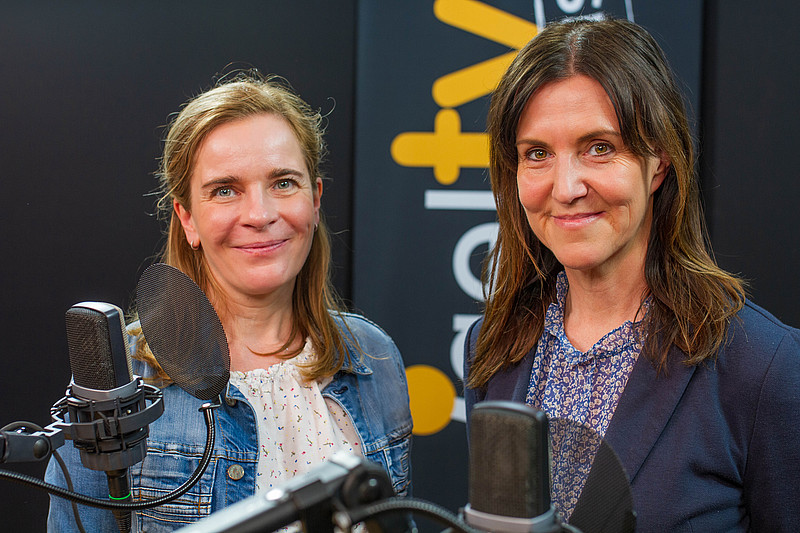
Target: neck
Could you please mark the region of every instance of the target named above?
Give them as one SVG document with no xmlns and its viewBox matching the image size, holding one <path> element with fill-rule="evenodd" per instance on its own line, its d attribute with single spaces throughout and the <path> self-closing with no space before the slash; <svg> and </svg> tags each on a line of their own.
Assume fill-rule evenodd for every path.
<svg viewBox="0 0 800 533">
<path fill-rule="evenodd" d="M 648 292 L 643 268 L 630 272 L 622 270 L 616 271 L 612 275 L 598 276 L 588 273 L 566 270 L 569 283 L 569 290 L 565 301 L 564 318 L 565 333 L 574 347 L 581 351 L 586 351 L 606 334 L 626 322 L 642 318 L 638 315 L 643 300 Z"/>
<path fill-rule="evenodd" d="M 225 297 L 222 305 L 215 304 L 228 339 L 231 361 L 231 369 L 244 371 L 259 368 L 266 368 L 284 359 L 283 355 L 301 347 L 304 340 L 298 337 L 291 340 L 293 320 L 291 292 L 287 295 L 272 295 L 263 298 L 237 297 Z M 283 349 L 289 340 L 288 350 Z"/>
</svg>

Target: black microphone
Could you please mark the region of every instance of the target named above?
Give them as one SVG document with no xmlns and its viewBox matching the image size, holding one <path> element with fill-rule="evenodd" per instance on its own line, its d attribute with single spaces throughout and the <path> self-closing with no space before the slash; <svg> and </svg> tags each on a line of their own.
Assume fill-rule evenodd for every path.
<svg viewBox="0 0 800 533">
<path fill-rule="evenodd" d="M 490 401 L 477 404 L 471 414 L 470 421 L 469 502 L 463 510 L 467 524 L 481 530 L 496 532 L 511 532 L 554 533 L 564 530 L 551 503 L 550 486 L 550 458 L 548 420 L 544 413 L 523 404 L 501 401 Z"/>
<path fill-rule="evenodd" d="M 132 377 L 129 352 L 122 311 L 114 305 L 100 302 L 83 302 L 71 307 L 66 314 L 66 325 L 70 362 L 73 379 L 67 394 L 70 422 L 79 424 L 72 433 L 74 444 L 80 451 L 82 464 L 87 468 L 105 471 L 108 479 L 109 497 L 117 502 L 130 498 L 128 467 L 143 460 L 146 453 L 146 438 L 149 433 L 148 424 L 137 422 L 142 417 L 130 416 L 146 408 L 142 379 Z M 131 523 L 130 511 L 113 511 L 121 532 L 130 531 Z"/>
</svg>

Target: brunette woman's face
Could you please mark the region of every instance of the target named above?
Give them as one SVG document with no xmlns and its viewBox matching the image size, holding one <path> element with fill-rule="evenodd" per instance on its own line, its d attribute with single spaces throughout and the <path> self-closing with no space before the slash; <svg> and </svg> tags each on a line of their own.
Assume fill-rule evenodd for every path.
<svg viewBox="0 0 800 533">
<path fill-rule="evenodd" d="M 190 206 L 185 207 L 175 201 L 174 208 L 180 219 L 188 241 L 200 245 L 210 272 L 226 297 L 258 298 L 276 294 L 290 298 L 297 277 L 309 254 L 319 214 L 322 181 L 309 176 L 302 149 L 289 123 L 279 115 L 263 114 L 223 124 L 212 130 L 199 146 L 190 183 Z"/>
<path fill-rule="evenodd" d="M 530 227 L 542 244 L 548 248 L 565 268 L 597 274 L 602 274 L 620 268 L 643 268 L 652 219 L 653 194 L 661 184 L 668 168 L 668 161 L 654 157 L 643 158 L 632 153 L 623 142 L 614 108 L 607 94 L 597 81 L 587 76 L 577 75 L 567 79 L 551 82 L 538 89 L 527 103 L 518 125 L 516 142 L 518 157 L 517 188 Z"/>
</svg>

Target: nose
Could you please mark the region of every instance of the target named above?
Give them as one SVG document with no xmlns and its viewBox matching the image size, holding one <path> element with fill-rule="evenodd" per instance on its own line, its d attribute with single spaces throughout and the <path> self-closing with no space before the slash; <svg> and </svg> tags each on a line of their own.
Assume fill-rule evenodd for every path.
<svg viewBox="0 0 800 533">
<path fill-rule="evenodd" d="M 573 157 L 562 157 L 557 160 L 555 165 L 552 189 L 552 197 L 557 201 L 564 204 L 570 204 L 587 194 L 588 188 L 583 179 L 579 162 Z"/>
<path fill-rule="evenodd" d="M 250 190 L 246 197 L 241 215 L 241 222 L 245 225 L 261 230 L 276 220 L 278 216 L 278 210 L 274 198 L 262 190 Z"/>
</svg>

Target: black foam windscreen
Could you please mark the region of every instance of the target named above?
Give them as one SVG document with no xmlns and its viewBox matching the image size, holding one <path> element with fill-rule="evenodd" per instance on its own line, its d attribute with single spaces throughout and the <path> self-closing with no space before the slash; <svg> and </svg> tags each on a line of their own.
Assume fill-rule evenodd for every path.
<svg viewBox="0 0 800 533">
<path fill-rule="evenodd" d="M 550 510 L 550 488 L 548 422 L 545 414 L 526 405 L 507 402 L 484 402 L 476 405 L 471 414 L 470 423 L 470 442 L 469 503 L 472 509 L 490 514 L 519 518 L 534 518 Z"/>
<path fill-rule="evenodd" d="M 124 320 L 122 311 L 114 305 L 101 302 L 82 302 L 70 308 L 66 313 L 66 326 L 70 364 L 75 384 L 88 389 L 101 390 L 110 390 L 124 385 L 132 381 L 131 363 L 128 348 L 127 335 L 124 330 Z"/>
</svg>

